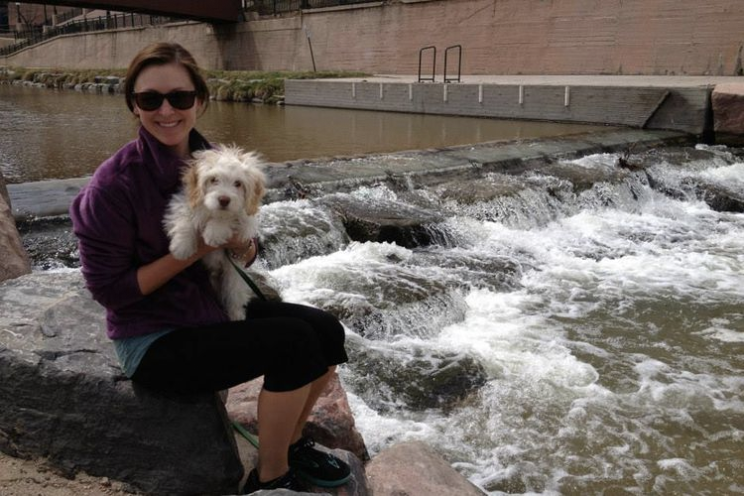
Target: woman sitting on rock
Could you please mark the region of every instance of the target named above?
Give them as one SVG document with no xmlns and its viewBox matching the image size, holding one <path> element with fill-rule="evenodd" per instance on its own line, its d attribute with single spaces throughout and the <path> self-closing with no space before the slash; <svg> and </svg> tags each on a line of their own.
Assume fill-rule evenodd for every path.
<svg viewBox="0 0 744 496">
<path fill-rule="evenodd" d="M 258 467 L 249 474 L 244 492 L 278 488 L 304 490 L 306 481 L 316 485 L 338 486 L 350 479 L 350 467 L 336 457 L 316 449 L 312 440 L 302 436 L 303 426 L 338 364 L 346 361 L 344 328 L 335 317 L 319 309 L 283 302 L 254 300 L 248 305 L 244 321 L 229 321 L 199 259 L 211 251 L 227 249 L 247 267 L 256 259 L 258 248 L 253 244 L 231 239 L 225 246 L 210 246 L 201 241 L 197 254 L 185 260 L 176 259 L 169 251 L 169 241 L 163 228 L 163 217 L 170 198 L 179 188 L 181 175 L 192 152 L 211 146 L 193 127 L 209 100 L 208 88 L 191 54 L 178 44 L 160 43 L 145 48 L 133 58 L 126 75 L 125 96 L 129 110 L 140 120 L 139 136 L 100 165 L 92 179 L 72 204 L 70 212 L 79 246 L 83 277 L 94 298 L 107 309 L 107 334 L 113 341 L 123 369 L 132 380 L 149 387 L 181 393 L 196 393 L 224 390 L 264 375 L 264 386 L 257 403 L 260 440 Z"/>
</svg>

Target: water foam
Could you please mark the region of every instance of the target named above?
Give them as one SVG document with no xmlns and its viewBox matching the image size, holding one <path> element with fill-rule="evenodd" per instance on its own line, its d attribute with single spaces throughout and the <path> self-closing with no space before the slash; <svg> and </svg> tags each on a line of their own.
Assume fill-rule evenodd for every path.
<svg viewBox="0 0 744 496">
<path fill-rule="evenodd" d="M 487 371 L 488 384 L 450 410 L 391 408 L 383 414 L 349 391 L 357 425 L 374 454 L 398 440 L 420 439 L 439 448 L 463 474 L 492 494 L 587 494 L 617 487 L 634 494 L 699 492 L 700 488 L 721 493 L 738 484 L 730 474 L 740 472 L 743 431 L 735 419 L 744 413 L 742 359 L 726 347 L 739 345 L 743 340 L 744 215 L 713 212 L 702 201 L 666 197 L 633 175 L 627 184 L 605 185 L 580 197 L 547 198 L 542 191 L 527 191 L 511 202 L 452 209 L 459 213 L 446 221 L 447 228 L 456 235 L 457 247 L 438 247 L 442 252 L 480 259 L 504 257 L 519 265 L 517 284 L 500 288 L 458 286 L 464 307 L 452 321 L 421 315 L 436 330 L 416 335 L 398 335 L 383 342 L 404 354 L 413 349 L 456 352 L 475 357 Z M 450 284 L 463 276 L 457 266 L 428 266 L 417 251 L 380 243 L 352 243 L 337 252 L 311 258 L 273 271 L 292 300 L 370 299 L 346 283 L 351 279 L 376 281 L 402 270 Z M 692 176 L 711 182 L 742 173 L 738 166 L 722 155 L 713 161 L 698 161 L 689 168 L 657 163 L 679 185 Z M 616 155 L 597 155 L 576 161 L 581 167 L 613 168 Z M 384 188 L 362 190 L 356 194 L 371 201 L 398 199 Z M 400 316 L 391 310 L 388 323 L 393 325 Z M 566 207 L 566 200 L 581 208 Z"/>
</svg>

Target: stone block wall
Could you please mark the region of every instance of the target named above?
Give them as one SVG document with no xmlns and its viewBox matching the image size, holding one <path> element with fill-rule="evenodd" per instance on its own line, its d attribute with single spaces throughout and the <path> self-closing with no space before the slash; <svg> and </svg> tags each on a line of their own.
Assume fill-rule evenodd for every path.
<svg viewBox="0 0 744 496">
<path fill-rule="evenodd" d="M 278 18 L 257 19 L 232 25 L 214 26 L 190 22 L 158 27 L 122 29 L 114 32 L 64 36 L 0 60 L 0 65 L 31 67 L 104 68 L 125 67 L 135 52 L 152 41 L 171 40 L 185 44 L 206 68 L 236 70 L 313 70 L 310 45 L 318 70 L 352 70 L 378 74 L 418 74 L 419 50 L 426 46 L 437 46 L 437 74 L 442 74 L 444 49 L 449 46 L 462 45 L 462 74 L 550 74 L 741 75 L 744 15 L 740 0 L 601 0 L 405 0 L 393 3 L 378 2 L 340 8 L 308 10 Z"/>
</svg>

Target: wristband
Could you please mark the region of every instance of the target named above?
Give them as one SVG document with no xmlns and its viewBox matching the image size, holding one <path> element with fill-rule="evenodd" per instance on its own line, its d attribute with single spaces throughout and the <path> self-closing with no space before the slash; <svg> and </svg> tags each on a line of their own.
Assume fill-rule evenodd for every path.
<svg viewBox="0 0 744 496">
<path fill-rule="evenodd" d="M 233 250 L 229 250 L 231 258 L 236 261 L 243 263 L 246 268 L 251 265 L 257 256 L 258 251 L 257 246 L 258 246 L 258 242 L 257 238 L 252 238 L 248 243 L 245 249 L 238 253 Z M 250 252 L 254 245 L 256 246 L 256 251 L 253 257 L 249 260 L 245 260 L 245 258 Z"/>
</svg>

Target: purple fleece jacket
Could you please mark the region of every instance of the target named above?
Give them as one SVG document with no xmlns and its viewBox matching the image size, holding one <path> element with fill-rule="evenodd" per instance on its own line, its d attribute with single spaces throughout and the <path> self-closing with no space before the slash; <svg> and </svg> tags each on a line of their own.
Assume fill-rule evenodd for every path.
<svg viewBox="0 0 744 496">
<path fill-rule="evenodd" d="M 202 263 L 195 263 L 150 295 L 144 296 L 140 291 L 136 274 L 138 268 L 169 253 L 169 241 L 163 227 L 164 214 L 171 195 L 179 189 L 183 161 L 171 153 L 144 129 L 140 128 L 138 139 L 126 145 L 99 166 L 89 183 L 73 201 L 70 210 L 74 233 L 78 237 L 82 273 L 93 298 L 107 309 L 107 334 L 111 340 L 139 336 L 161 330 L 223 322 L 228 320 L 210 283 L 208 274 Z M 191 149 L 209 148 L 207 141 L 195 129 L 190 136 Z"/>
</svg>

